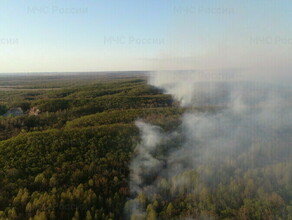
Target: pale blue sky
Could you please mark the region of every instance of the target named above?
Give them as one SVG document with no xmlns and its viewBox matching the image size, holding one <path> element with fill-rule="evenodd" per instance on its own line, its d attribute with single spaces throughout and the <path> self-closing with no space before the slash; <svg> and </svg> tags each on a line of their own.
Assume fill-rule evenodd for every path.
<svg viewBox="0 0 292 220">
<path fill-rule="evenodd" d="M 125 0 L 0 0 L 0 72 L 41 72 L 127 70 L 134 70 L 206 68 L 210 66 L 214 68 L 250 68 L 254 66 L 260 67 L 276 57 L 280 60 L 274 65 L 287 71 L 288 65 L 287 60 L 291 58 L 292 40 L 292 2 L 288 0 L 248 0 L 244 1 L 230 0 L 147 0 L 143 1 Z M 268 54 L 270 51 L 275 57 Z"/>
</svg>

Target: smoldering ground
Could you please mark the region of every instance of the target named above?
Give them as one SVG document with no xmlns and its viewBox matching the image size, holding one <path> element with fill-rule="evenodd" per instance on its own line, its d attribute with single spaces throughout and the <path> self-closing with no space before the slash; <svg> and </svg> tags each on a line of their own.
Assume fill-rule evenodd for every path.
<svg viewBox="0 0 292 220">
<path fill-rule="evenodd" d="M 170 201 L 174 200 L 188 194 L 193 195 L 199 195 L 207 188 L 211 191 L 222 184 L 229 184 L 240 180 L 252 170 L 259 172 L 270 167 L 279 165 L 284 169 L 291 168 L 292 150 L 291 145 L 292 123 L 292 112 L 291 89 L 277 85 L 256 82 L 214 81 L 203 82 L 196 79 L 191 72 L 184 74 L 170 73 L 165 72 L 161 73 L 154 73 L 150 76 L 149 83 L 164 90 L 166 94 L 170 94 L 184 106 L 192 107 L 201 106 L 224 106 L 214 113 L 186 111 L 183 115 L 181 121 L 181 126 L 171 133 L 165 132 L 160 128 L 140 121 L 136 123 L 141 133 L 141 141 L 136 149 L 136 154 L 131 164 L 131 181 L 130 186 L 133 197 L 126 205 L 125 210 L 127 218 L 138 219 L 145 219 L 153 208 L 149 207 L 158 197 Z M 198 212 L 194 214 L 182 214 L 180 218 L 186 218 L 201 219 L 206 217 L 211 218 L 204 214 Z M 272 174 L 268 177 L 276 181 L 283 181 L 280 174 Z M 285 181 L 291 184 L 292 175 L 290 174 Z"/>
</svg>

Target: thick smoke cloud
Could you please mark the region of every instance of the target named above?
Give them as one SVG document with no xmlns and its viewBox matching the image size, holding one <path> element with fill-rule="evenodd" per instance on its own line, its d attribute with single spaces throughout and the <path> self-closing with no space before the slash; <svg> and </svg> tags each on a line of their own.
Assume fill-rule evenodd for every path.
<svg viewBox="0 0 292 220">
<path fill-rule="evenodd" d="M 136 150 L 136 155 L 131 164 L 131 191 L 134 199 L 129 201 L 125 211 L 132 216 L 144 218 L 148 215 L 145 205 L 145 200 L 153 200 L 158 194 L 170 200 L 186 193 L 199 193 L 202 189 L 202 185 L 207 185 L 212 188 L 219 184 L 228 182 L 239 172 L 287 161 L 288 164 L 292 154 L 291 142 L 292 120 L 292 108 L 291 89 L 264 83 L 229 81 L 218 79 L 203 81 L 197 78 L 196 73 L 188 72 L 163 72 L 161 73 L 154 73 L 150 76 L 149 83 L 164 90 L 166 94 L 170 94 L 184 106 L 190 108 L 182 116 L 181 125 L 177 130 L 171 133 L 166 133 L 159 127 L 147 124 L 140 121 L 136 123 L 141 133 L 141 141 Z M 191 107 L 197 106 L 215 106 L 219 109 L 214 112 L 194 112 Z"/>
</svg>

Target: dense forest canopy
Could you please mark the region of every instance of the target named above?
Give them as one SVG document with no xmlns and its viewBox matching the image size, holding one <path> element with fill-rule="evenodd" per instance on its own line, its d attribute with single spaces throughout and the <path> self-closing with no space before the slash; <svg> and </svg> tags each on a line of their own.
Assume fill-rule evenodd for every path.
<svg viewBox="0 0 292 220">
<path fill-rule="evenodd" d="M 113 220 L 118 219 L 236 219 L 292 219 L 292 157 L 290 144 L 282 144 L 275 150 L 277 138 L 265 143 L 260 142 L 249 152 L 239 152 L 234 159 L 227 158 L 223 164 L 204 164 L 192 170 L 187 170 L 173 177 L 172 181 L 162 176 L 157 179 L 158 192 L 149 196 L 142 193 L 134 195 L 130 190 L 130 165 L 137 154 L 136 148 L 141 142 L 141 130 L 134 122 L 149 123 L 162 129 L 165 136 L 180 133 L 183 113 L 215 115 L 223 110 L 224 106 L 204 105 L 182 107 L 168 94 L 156 87 L 148 85 L 145 73 L 115 73 L 109 75 L 99 74 L 27 77 L 19 76 L 0 76 L 0 219 L 10 219 L 14 220 L 29 219 L 33 220 L 66 219 L 74 220 L 83 219 Z M 187 138 L 179 135 L 160 144 L 160 148 L 153 153 L 162 158 L 170 152 Z M 134 198 L 139 200 L 138 204 L 144 207 L 147 215 L 128 215 Z M 18 116 L 4 114 L 12 108 L 21 108 L 25 114 Z M 181 179 L 185 180 L 194 188 L 190 189 L 175 183 Z M 250 157 L 261 158 L 261 162 L 251 164 L 244 164 Z M 147 181 L 151 182 L 151 176 L 146 176 Z M 285 154 L 285 161 L 280 155 Z"/>
</svg>

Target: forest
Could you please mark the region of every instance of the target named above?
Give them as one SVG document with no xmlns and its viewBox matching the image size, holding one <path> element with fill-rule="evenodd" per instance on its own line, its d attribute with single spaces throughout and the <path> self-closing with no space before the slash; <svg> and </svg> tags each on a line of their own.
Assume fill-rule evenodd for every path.
<svg viewBox="0 0 292 220">
<path fill-rule="evenodd" d="M 292 155 L 290 145 L 282 145 L 275 151 L 272 146 L 277 140 L 265 144 L 270 151 L 262 151 L 262 142 L 254 147 L 252 153 L 241 152 L 233 159 L 228 158 L 224 163 L 203 165 L 176 175 L 171 183 L 167 178 L 159 177 L 157 183 L 159 191 L 149 196 L 142 193 L 135 195 L 130 190 L 130 164 L 136 154 L 135 148 L 141 141 L 140 131 L 134 121 L 142 121 L 159 127 L 168 134 L 175 130 L 179 132 L 183 113 L 213 114 L 222 111 L 222 106 L 205 106 L 181 107 L 173 97 L 162 90 L 148 84 L 144 73 L 114 73 L 107 76 L 90 74 L 78 75 L 12 76 L 0 76 L 0 219 L 6 220 L 82 220 L 96 220 L 145 219 L 149 220 L 162 219 L 195 219 L 286 220 L 292 220 Z M 142 215 L 133 214 L 128 215 L 131 203 L 134 198 L 139 200 L 139 205 L 144 207 L 146 213 Z M 23 115 L 6 114 L 10 109 L 21 108 Z M 251 156 L 262 159 L 251 166 L 247 161 Z M 183 184 L 175 184 L 178 179 L 183 179 L 192 186 L 191 190 Z M 162 143 L 160 151 L 154 154 L 169 154 Z M 180 137 L 170 141 L 175 141 L 177 147 L 184 137 Z"/>
</svg>

